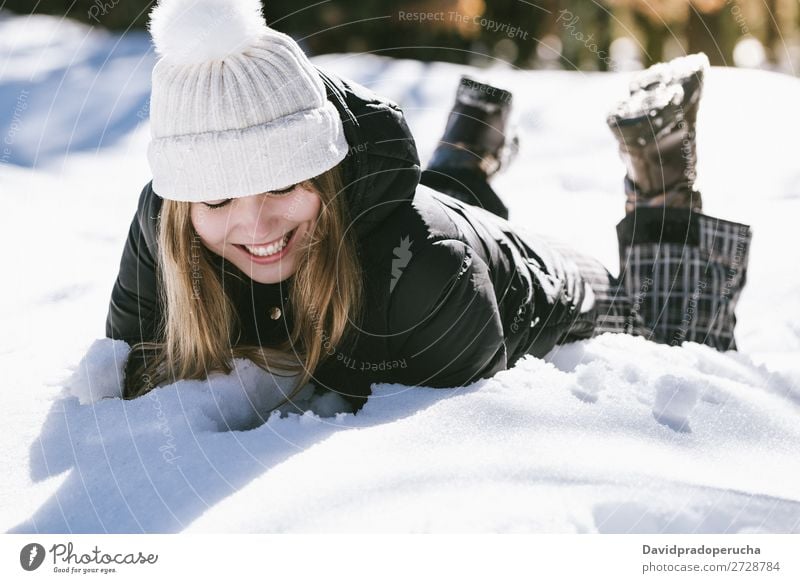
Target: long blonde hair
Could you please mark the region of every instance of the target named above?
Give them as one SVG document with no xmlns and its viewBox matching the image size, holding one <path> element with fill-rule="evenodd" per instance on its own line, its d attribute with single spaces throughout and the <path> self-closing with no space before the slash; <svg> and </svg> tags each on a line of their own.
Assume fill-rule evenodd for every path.
<svg viewBox="0 0 800 583">
<path fill-rule="evenodd" d="M 287 340 L 276 347 L 235 345 L 241 327 L 236 308 L 223 287 L 223 276 L 212 262 L 212 252 L 200 243 L 190 217 L 190 203 L 164 200 L 158 227 L 158 275 L 163 317 L 157 328 L 158 341 L 139 343 L 132 348 L 150 356 L 126 376 L 124 399 L 136 398 L 167 381 L 205 378 L 211 371 L 232 372 L 234 357 L 247 358 L 266 371 L 281 376 L 297 376 L 297 380 L 286 399 L 290 399 L 307 383 L 318 366 L 348 339 L 348 332 L 356 328 L 362 301 L 362 278 L 352 229 L 348 229 L 340 168 L 337 166 L 307 182 L 321 198 L 321 210 L 309 236 L 296 253 L 299 262 L 290 287 L 290 301 L 293 325 Z M 235 268 L 224 274 L 251 281 Z"/>
</svg>

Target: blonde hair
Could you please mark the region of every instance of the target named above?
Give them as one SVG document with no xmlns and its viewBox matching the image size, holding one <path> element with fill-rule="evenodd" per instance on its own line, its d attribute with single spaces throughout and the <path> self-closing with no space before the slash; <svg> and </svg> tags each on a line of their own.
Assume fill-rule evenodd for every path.
<svg viewBox="0 0 800 583">
<path fill-rule="evenodd" d="M 321 210 L 307 238 L 296 251 L 298 265 L 291 284 L 289 300 L 292 312 L 292 329 L 287 340 L 275 347 L 235 345 L 241 327 L 236 308 L 224 289 L 222 276 L 212 262 L 211 250 L 197 243 L 198 237 L 190 217 L 190 203 L 164 200 L 158 227 L 158 275 L 163 317 L 157 328 L 158 342 L 141 342 L 132 348 L 150 357 L 126 376 L 124 399 L 138 398 L 166 381 L 206 378 L 211 371 L 232 372 L 234 357 L 247 358 L 266 371 L 281 376 L 297 376 L 297 380 L 284 402 L 288 401 L 309 381 L 317 367 L 345 341 L 348 332 L 356 327 L 361 309 L 362 282 L 352 229 L 348 229 L 340 168 L 336 167 L 304 183 L 321 197 Z M 251 282 L 241 271 L 226 274 Z"/>
</svg>

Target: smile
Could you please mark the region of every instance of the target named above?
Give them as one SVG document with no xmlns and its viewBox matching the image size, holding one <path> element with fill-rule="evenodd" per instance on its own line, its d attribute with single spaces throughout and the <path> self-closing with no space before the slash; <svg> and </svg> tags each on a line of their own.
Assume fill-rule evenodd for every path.
<svg viewBox="0 0 800 583">
<path fill-rule="evenodd" d="M 260 258 L 275 257 L 282 253 L 288 246 L 296 229 L 296 228 L 286 234 L 282 238 L 268 243 L 256 245 L 238 245 L 236 246 L 244 250 L 251 256 Z"/>
</svg>

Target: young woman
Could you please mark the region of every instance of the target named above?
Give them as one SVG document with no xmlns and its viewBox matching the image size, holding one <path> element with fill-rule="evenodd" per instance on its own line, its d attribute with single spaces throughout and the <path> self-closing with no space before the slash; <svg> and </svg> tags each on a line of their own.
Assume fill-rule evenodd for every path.
<svg viewBox="0 0 800 583">
<path fill-rule="evenodd" d="M 557 344 L 610 331 L 644 334 L 658 342 L 698 341 L 722 350 L 733 348 L 734 307 L 745 278 L 749 228 L 701 214 L 700 198 L 693 188 L 695 118 L 705 64 L 700 56 L 650 69 L 636 78 L 629 97 L 609 118 L 627 165 L 628 216 L 618 226 L 623 274 L 617 281 L 597 262 L 556 243 L 516 230 L 506 221 L 507 210 L 487 180 L 512 160 L 517 140 L 504 135 L 512 94 L 464 77 L 445 134 L 427 170 L 421 173 L 414 140 L 397 104 L 312 65 L 292 39 L 265 26 L 257 0 L 164 0 L 152 13 L 151 30 L 160 58 L 154 69 L 151 105 L 152 140 L 148 153 L 154 179 L 143 189 L 123 254 L 107 317 L 107 335 L 132 345 L 126 367 L 124 396 L 131 399 L 178 378 L 202 379 L 212 371 L 231 372 L 233 357 L 247 358 L 276 375 L 296 375 L 295 391 L 310 381 L 321 391 L 337 391 L 359 409 L 377 381 L 436 387 L 462 386 L 510 367 L 525 353 L 542 357 Z"/>
</svg>

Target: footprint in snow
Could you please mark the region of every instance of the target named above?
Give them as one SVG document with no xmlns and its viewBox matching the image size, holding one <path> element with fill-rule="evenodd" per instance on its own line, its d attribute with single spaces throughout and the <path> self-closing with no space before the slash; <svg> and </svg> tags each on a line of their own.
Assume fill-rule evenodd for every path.
<svg viewBox="0 0 800 583">
<path fill-rule="evenodd" d="M 697 404 L 699 396 L 698 390 L 688 380 L 669 375 L 659 378 L 656 384 L 656 393 L 652 413 L 657 422 L 670 428 L 677 432 L 686 433 L 692 432 L 689 426 L 689 416 Z"/>
</svg>

